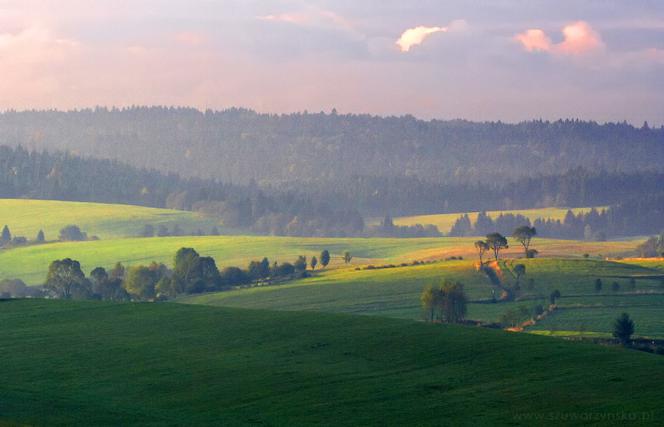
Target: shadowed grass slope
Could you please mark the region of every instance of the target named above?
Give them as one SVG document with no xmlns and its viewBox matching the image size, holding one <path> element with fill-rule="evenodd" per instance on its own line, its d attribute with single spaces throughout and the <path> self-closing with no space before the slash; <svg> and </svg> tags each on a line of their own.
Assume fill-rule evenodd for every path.
<svg viewBox="0 0 664 427">
<path fill-rule="evenodd" d="M 424 286 L 446 278 L 462 282 L 470 299 L 475 300 L 492 298 L 492 288 L 486 275 L 477 271 L 473 263 L 465 260 L 442 262 L 418 266 L 373 270 L 338 269 L 320 273 L 313 277 L 284 285 L 235 290 L 182 298 L 181 302 L 199 304 L 281 310 L 304 310 L 371 314 L 401 318 L 418 319 L 422 316 L 419 297 Z M 593 296 L 611 294 L 609 283 L 616 280 L 626 287 L 628 279 L 615 279 L 616 276 L 625 277 L 650 273 L 654 270 L 639 266 L 607 261 L 579 259 L 540 259 L 516 260 L 526 266 L 527 272 L 522 287 L 528 279 L 534 280 L 535 290 L 525 292 L 544 298 L 519 302 L 492 304 L 470 304 L 468 316 L 475 320 L 496 321 L 504 311 L 519 305 L 547 304 L 549 294 L 557 288 L 564 296 L 589 294 Z M 654 292 L 663 291 L 658 280 L 637 280 L 637 290 Z M 594 291 L 595 278 L 601 278 L 608 284 L 600 294 Z M 506 267 L 502 279 L 513 284 L 514 280 Z"/>
<path fill-rule="evenodd" d="M 644 416 L 654 425 L 663 418 L 664 358 L 655 355 L 541 337 L 475 328 L 435 325 L 391 319 L 326 314 L 255 311 L 172 304 L 122 304 L 27 300 L 0 302 L 0 321 L 3 326 L 2 377 L 0 384 L 0 418 L 6 422 L 42 425 L 70 424 L 175 425 L 236 425 L 257 424 L 280 425 L 397 425 L 560 424 L 551 414 L 580 417 L 570 424 L 585 424 L 583 414 Z M 624 425 L 620 418 L 607 418 L 606 424 Z"/>
</svg>

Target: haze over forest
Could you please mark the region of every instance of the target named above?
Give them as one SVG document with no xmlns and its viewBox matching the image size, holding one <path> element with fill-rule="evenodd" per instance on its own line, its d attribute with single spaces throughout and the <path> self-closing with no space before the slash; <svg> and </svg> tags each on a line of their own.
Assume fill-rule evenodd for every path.
<svg viewBox="0 0 664 427">
<path fill-rule="evenodd" d="M 418 0 L 5 0 L 0 1 L 0 356 L 0 425 L 279 425 L 292 426 L 589 425 L 664 425 L 664 1 Z"/>
</svg>

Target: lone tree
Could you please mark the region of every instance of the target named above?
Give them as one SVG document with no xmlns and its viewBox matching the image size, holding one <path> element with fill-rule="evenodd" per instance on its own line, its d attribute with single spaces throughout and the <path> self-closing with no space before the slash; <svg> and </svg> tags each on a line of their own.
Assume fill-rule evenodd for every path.
<svg viewBox="0 0 664 427">
<path fill-rule="evenodd" d="M 0 239 L 0 244 L 5 245 L 10 243 L 12 238 L 11 233 L 8 226 L 6 225 L 2 228 L 2 233 Z"/>
<path fill-rule="evenodd" d="M 528 259 L 532 257 L 529 247 L 532 239 L 537 233 L 535 227 L 525 226 L 520 226 L 515 229 L 513 233 L 512 237 L 520 243 L 524 248 L 525 255 Z"/>
<path fill-rule="evenodd" d="M 318 260 L 316 256 L 313 256 L 310 261 L 310 265 L 312 270 L 316 270 L 315 269 L 318 263 Z"/>
<path fill-rule="evenodd" d="M 595 282 L 594 288 L 596 292 L 601 292 L 603 285 L 602 280 L 598 278 Z"/>
<path fill-rule="evenodd" d="M 486 242 L 489 248 L 493 251 L 496 262 L 499 257 L 500 250 L 508 248 L 508 243 L 506 238 L 501 234 L 496 232 L 486 235 Z"/>
<path fill-rule="evenodd" d="M 45 241 L 45 235 L 43 231 L 43 230 L 40 229 L 36 237 L 35 241 L 38 243 L 44 243 Z"/>
<path fill-rule="evenodd" d="M 622 313 L 614 322 L 613 336 L 619 340 L 623 345 L 627 345 L 630 341 L 631 336 L 634 332 L 634 323 L 631 319 L 627 313 Z"/>
<path fill-rule="evenodd" d="M 345 253 L 344 251 L 343 259 L 345 263 L 346 264 L 350 263 L 352 259 L 352 254 L 351 256 L 350 252 L 346 251 Z"/>
<path fill-rule="evenodd" d="M 322 268 L 326 268 L 330 261 L 330 254 L 328 250 L 323 250 L 320 255 L 320 263 L 322 267 Z"/>
<path fill-rule="evenodd" d="M 483 264 L 483 257 L 486 252 L 490 249 L 488 244 L 487 242 L 482 240 L 479 240 L 474 243 L 475 248 L 478 250 L 479 260 L 480 258 L 480 263 Z"/>
</svg>

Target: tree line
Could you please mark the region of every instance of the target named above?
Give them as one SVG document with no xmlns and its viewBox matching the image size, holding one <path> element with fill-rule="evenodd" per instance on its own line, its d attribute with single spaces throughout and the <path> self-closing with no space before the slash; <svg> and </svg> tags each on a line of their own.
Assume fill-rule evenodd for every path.
<svg viewBox="0 0 664 427">
<path fill-rule="evenodd" d="M 153 207 L 161 207 L 195 211 L 221 218 L 227 227 L 240 228 L 263 234 L 306 236 L 349 236 L 362 234 L 365 226 L 363 218 L 354 208 L 331 206 L 326 200 L 320 200 L 292 192 L 263 189 L 255 185 L 241 185 L 225 184 L 218 181 L 193 178 L 182 178 L 173 174 L 166 174 L 153 170 L 138 169 L 116 161 L 84 158 L 61 152 L 48 153 L 0 146 L 0 198 L 26 198 L 132 204 Z"/>
<path fill-rule="evenodd" d="M 233 266 L 226 267 L 220 270 L 212 257 L 201 256 L 194 248 L 182 248 L 177 251 L 171 267 L 161 263 L 154 262 L 148 265 L 138 265 L 127 267 L 118 262 L 110 271 L 102 267 L 95 267 L 86 278 L 79 262 L 69 258 L 54 261 L 50 264 L 46 280 L 43 286 L 45 292 L 55 298 L 70 299 L 94 299 L 116 301 L 143 300 L 161 300 L 174 298 L 180 295 L 185 295 L 224 290 L 239 286 L 277 283 L 282 281 L 305 277 L 318 267 L 326 268 L 332 259 L 328 250 L 323 250 L 319 256 L 314 256 L 309 260 L 304 256 L 299 256 L 294 262 L 272 263 L 267 258 L 251 261 L 245 269 Z M 346 262 L 351 261 L 349 252 L 343 255 Z"/>
<path fill-rule="evenodd" d="M 580 167 L 590 170 L 663 170 L 659 159 L 664 158 L 664 128 L 630 125 L 626 123 L 599 123 L 574 119 L 551 121 L 535 120 L 512 124 L 500 122 L 472 122 L 464 120 L 418 120 L 412 116 L 382 117 L 359 114 L 318 113 L 262 114 L 250 110 L 234 108 L 222 111 L 201 111 L 190 108 L 153 107 L 102 108 L 67 111 L 8 111 L 0 114 L 0 133 L 3 137 L 3 144 L 34 149 L 62 150 L 122 161 L 141 168 L 150 168 L 189 177 L 210 177 L 228 182 L 248 184 L 253 180 L 259 183 L 306 183 L 316 181 L 335 183 L 339 178 L 360 175 L 379 177 L 412 176 L 435 183 L 454 182 L 458 183 L 503 181 L 522 177 L 552 174 Z"/>
<path fill-rule="evenodd" d="M 571 210 L 567 211 L 563 220 L 538 218 L 531 223 L 530 219 L 520 214 L 500 214 L 494 219 L 485 212 L 480 212 L 474 222 L 470 220 L 469 214 L 461 215 L 455 222 L 449 233 L 450 236 L 470 236 L 483 235 L 495 231 L 505 235 L 518 226 L 532 226 L 536 228 L 540 236 L 545 237 L 581 240 L 601 241 L 611 237 L 628 236 L 659 233 L 664 227 L 664 193 L 657 195 L 631 198 L 605 209 L 593 209 L 575 214 Z"/>
<path fill-rule="evenodd" d="M 43 230 L 40 229 L 37 233 L 34 239 L 30 240 L 25 236 L 13 235 L 8 225 L 4 225 L 0 234 L 0 246 L 5 248 L 30 244 L 41 244 L 46 243 L 46 236 Z M 86 232 L 83 231 L 76 225 L 71 224 L 64 227 L 59 231 L 58 240 L 61 241 L 73 241 L 98 240 L 98 236 L 91 236 L 89 239 Z"/>
</svg>

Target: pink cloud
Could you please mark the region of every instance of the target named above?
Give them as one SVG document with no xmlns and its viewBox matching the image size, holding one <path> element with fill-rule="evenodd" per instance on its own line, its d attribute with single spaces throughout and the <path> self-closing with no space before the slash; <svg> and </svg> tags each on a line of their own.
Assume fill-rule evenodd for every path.
<svg viewBox="0 0 664 427">
<path fill-rule="evenodd" d="M 578 21 L 565 26 L 562 31 L 564 37 L 564 41 L 555 46 L 562 53 L 567 54 L 578 55 L 597 50 L 602 48 L 604 45 L 599 34 L 591 28 L 591 26 L 586 22 L 582 21 Z"/>
<path fill-rule="evenodd" d="M 342 16 L 331 11 L 313 7 L 302 11 L 266 15 L 257 17 L 258 20 L 274 22 L 280 22 L 303 26 L 333 27 L 353 31 L 353 25 L 349 20 Z"/>
<path fill-rule="evenodd" d="M 514 36 L 515 40 L 521 43 L 525 50 L 529 52 L 544 51 L 551 51 L 552 43 L 550 39 L 542 29 L 529 29 L 524 32 Z"/>
<path fill-rule="evenodd" d="M 535 52 L 539 51 L 565 55 L 582 55 L 600 50 L 605 46 L 599 34 L 586 21 L 576 21 L 563 27 L 562 32 L 564 40 L 558 43 L 553 43 L 547 34 L 542 29 L 529 29 L 514 36 L 514 40 L 520 43 L 525 50 L 529 52 Z"/>
</svg>

